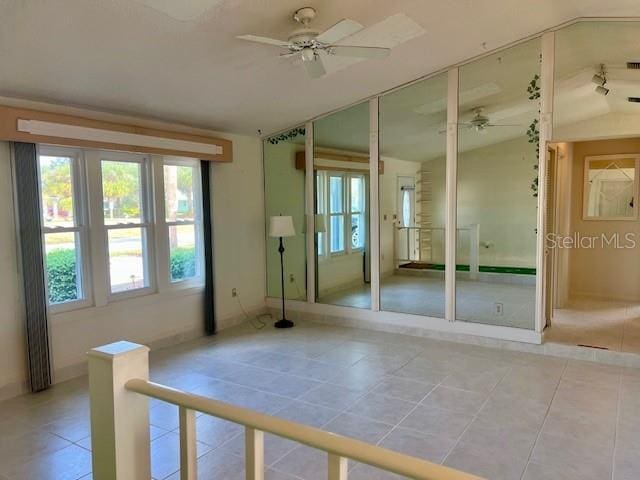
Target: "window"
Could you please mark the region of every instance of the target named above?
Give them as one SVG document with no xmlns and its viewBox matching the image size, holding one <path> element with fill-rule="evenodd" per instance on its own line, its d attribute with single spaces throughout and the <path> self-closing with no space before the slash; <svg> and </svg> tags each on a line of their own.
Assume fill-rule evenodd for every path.
<svg viewBox="0 0 640 480">
<path fill-rule="evenodd" d="M 48 299 L 50 304 L 56 306 L 64 304 L 75 305 L 88 302 L 87 269 L 83 267 L 83 262 L 87 236 L 86 219 L 85 210 L 81 207 L 84 202 L 80 158 L 80 151 L 48 148 L 39 150 L 39 162 L 40 191 L 43 217 L 42 226 Z"/>
<path fill-rule="evenodd" d="M 318 233 L 318 255 L 335 254 L 349 253 L 364 249 L 366 242 L 366 177 L 362 174 L 349 173 L 317 172 L 317 192 L 316 197 L 318 214 L 327 214 L 328 219 L 326 227 L 326 241 L 324 233 Z"/>
<path fill-rule="evenodd" d="M 165 219 L 168 233 L 169 249 L 169 275 L 171 283 L 202 277 L 201 226 L 201 210 L 200 179 L 198 167 L 194 164 L 174 163 L 166 162 L 163 168 L 165 212 Z"/>
<path fill-rule="evenodd" d="M 329 175 L 329 209 L 330 223 L 330 253 L 339 253 L 345 251 L 344 224 L 345 213 L 344 202 L 344 177 L 340 175 Z"/>
<path fill-rule="evenodd" d="M 366 239 L 365 222 L 365 181 L 364 176 L 350 176 L 350 197 L 351 227 L 351 246 L 354 250 L 364 248 Z"/>
<path fill-rule="evenodd" d="M 149 191 L 148 158 L 135 155 L 127 155 L 103 154 L 101 160 L 102 191 L 104 224 L 106 232 L 109 267 L 110 294 L 116 294 L 132 290 L 144 289 L 151 287 L 149 269 L 149 233 L 150 221 L 147 195 Z"/>
</svg>

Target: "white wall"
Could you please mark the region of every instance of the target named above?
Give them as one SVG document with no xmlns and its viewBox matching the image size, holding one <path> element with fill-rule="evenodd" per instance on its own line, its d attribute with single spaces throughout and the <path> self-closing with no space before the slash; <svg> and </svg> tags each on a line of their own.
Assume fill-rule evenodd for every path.
<svg viewBox="0 0 640 480">
<path fill-rule="evenodd" d="M 638 253 L 638 247 L 629 249 L 617 249 L 610 246 L 595 248 L 574 248 L 569 251 L 570 295 L 576 295 L 613 300 L 640 301 L 640 257 Z M 605 235 L 609 238 L 614 234 L 619 234 L 621 242 L 624 242 L 624 234 L 631 233 L 636 240 L 640 239 L 640 220 L 627 221 L 615 220 L 582 220 L 582 207 L 584 187 L 584 168 L 585 156 L 598 155 L 640 153 L 640 138 L 579 142 L 573 143 L 573 160 L 571 198 L 571 233 L 586 237 Z"/>
<path fill-rule="evenodd" d="M 231 297 L 231 289 L 236 287 L 245 310 L 256 312 L 265 307 L 265 262 L 263 188 L 261 141 L 256 137 L 218 134 L 233 141 L 234 157 L 231 164 L 215 164 L 212 168 L 212 197 L 216 298 L 215 306 L 219 329 L 244 319 L 238 299 Z M 85 372 L 85 352 L 92 347 L 120 339 L 160 346 L 203 335 L 203 298 L 201 288 L 150 295 L 112 303 L 104 307 L 83 309 L 50 316 L 50 330 L 52 357 L 55 381 L 59 381 Z M 21 286 L 16 267 L 16 247 L 13 214 L 9 150 L 8 143 L 0 143 L 0 220 L 5 227 L 0 234 L 0 273 L 2 309 L 0 313 L 0 398 L 11 396 L 23 390 L 26 378 L 23 324 L 23 307 L 19 301 Z"/>
<path fill-rule="evenodd" d="M 480 265 L 524 267 L 536 267 L 536 227 L 537 199 L 533 196 L 530 184 L 534 177 L 535 148 L 524 137 L 461 153 L 458 159 L 458 227 L 480 223 L 480 243 L 486 242 L 490 244 L 489 248 L 480 247 Z M 445 204 L 445 165 L 442 160 L 431 161 L 433 176 L 433 226 L 444 226 Z M 468 263 L 468 235 L 462 232 L 458 242 L 457 263 Z"/>
</svg>

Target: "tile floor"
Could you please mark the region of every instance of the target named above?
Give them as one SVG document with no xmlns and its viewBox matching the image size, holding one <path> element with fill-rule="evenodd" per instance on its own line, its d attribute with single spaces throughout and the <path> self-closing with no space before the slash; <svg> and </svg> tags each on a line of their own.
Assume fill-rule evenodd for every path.
<svg viewBox="0 0 640 480">
<path fill-rule="evenodd" d="M 493 283 L 482 281 L 472 281 L 457 279 L 457 316 L 458 320 L 495 325 L 534 329 L 535 285 Z M 384 279 L 381 284 L 381 309 L 388 311 L 430 316 L 444 318 L 444 279 L 411 275 L 394 275 Z M 369 284 L 351 288 L 319 298 L 319 303 L 339 305 L 360 308 L 370 308 L 370 289 Z M 495 315 L 495 303 L 500 303 L 504 306 L 502 315 Z"/>
<path fill-rule="evenodd" d="M 640 371 L 552 357 L 364 330 L 299 322 L 296 328 L 282 332 L 268 326 L 259 331 L 246 324 L 206 338 L 152 353 L 152 380 L 381 445 L 385 447 L 494 479 L 553 480 L 638 480 L 640 469 Z M 0 404 L 0 480 L 74 480 L 91 478 L 89 409 L 86 378 L 79 378 L 38 394 L 11 399 Z M 202 414 L 197 419 L 199 478 L 209 480 L 239 480 L 243 478 L 243 428 Z M 270 435 L 266 439 L 267 480 L 311 480 L 327 478 L 325 454 Z M 154 479 L 178 480 L 178 421 L 176 407 L 154 400 L 150 408 L 152 465 Z M 363 465 L 351 465 L 350 480 L 392 479 L 397 477 Z"/>
<path fill-rule="evenodd" d="M 545 340 L 565 344 L 594 346 L 622 352 L 640 353 L 640 303 L 616 301 L 598 300 L 584 297 L 571 299 L 565 309 L 555 309 L 551 327 L 545 331 Z"/>
</svg>

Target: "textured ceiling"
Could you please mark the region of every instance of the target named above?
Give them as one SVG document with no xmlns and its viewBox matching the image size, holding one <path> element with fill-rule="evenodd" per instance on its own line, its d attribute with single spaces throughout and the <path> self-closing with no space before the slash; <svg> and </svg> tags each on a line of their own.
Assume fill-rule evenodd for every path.
<svg viewBox="0 0 640 480">
<path fill-rule="evenodd" d="M 0 95 L 63 104 L 167 120 L 221 131 L 270 133 L 356 101 L 560 23 L 582 16 L 617 16 L 640 15 L 640 3 L 636 0 L 613 0 L 606 2 L 591 0 L 497 0 L 444 2 L 436 0 L 314 0 L 277 0 L 182 0 L 180 9 L 170 0 L 0 0 L 0 65 Z M 235 35 L 250 33 L 283 38 L 295 27 L 290 18 L 292 11 L 307 4 L 319 10 L 314 26 L 323 30 L 343 18 L 351 18 L 368 27 L 402 12 L 423 27 L 427 32 L 395 47 L 387 59 L 355 63 L 318 80 L 309 79 L 301 68 L 288 59 L 279 59 L 274 48 L 236 40 Z"/>
</svg>

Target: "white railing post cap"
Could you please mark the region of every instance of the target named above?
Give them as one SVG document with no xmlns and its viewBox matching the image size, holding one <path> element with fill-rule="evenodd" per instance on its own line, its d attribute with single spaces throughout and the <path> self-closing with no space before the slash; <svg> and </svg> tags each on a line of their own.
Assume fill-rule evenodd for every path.
<svg viewBox="0 0 640 480">
<path fill-rule="evenodd" d="M 135 354 L 149 353 L 149 347 L 139 344 L 123 340 L 91 349 L 87 354 L 91 357 L 95 357 L 109 359 Z"/>
</svg>

